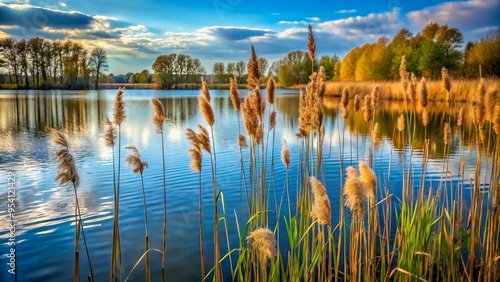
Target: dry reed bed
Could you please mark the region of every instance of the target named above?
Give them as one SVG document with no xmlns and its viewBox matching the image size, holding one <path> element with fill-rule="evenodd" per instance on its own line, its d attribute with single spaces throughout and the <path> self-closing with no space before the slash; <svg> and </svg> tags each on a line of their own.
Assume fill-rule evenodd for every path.
<svg viewBox="0 0 500 282">
<path fill-rule="evenodd" d="M 380 99 L 389 99 L 404 100 L 404 97 L 400 81 L 382 81 L 378 82 L 326 82 L 326 96 L 341 96 L 344 88 L 348 88 L 351 100 L 356 95 L 363 97 L 366 95 L 370 94 L 375 86 L 379 86 L 380 95 Z M 475 93 L 479 84 L 479 80 L 468 80 L 459 79 L 455 80 L 452 80 L 451 97 L 451 101 L 460 101 L 462 102 L 470 100 L 469 93 Z M 436 80 L 432 81 L 427 81 L 428 93 L 428 100 L 445 101 L 447 96 L 447 92 L 443 87 L 443 82 L 440 80 Z M 485 87 L 487 92 L 498 91 L 500 88 L 500 79 L 485 79 Z"/>
</svg>

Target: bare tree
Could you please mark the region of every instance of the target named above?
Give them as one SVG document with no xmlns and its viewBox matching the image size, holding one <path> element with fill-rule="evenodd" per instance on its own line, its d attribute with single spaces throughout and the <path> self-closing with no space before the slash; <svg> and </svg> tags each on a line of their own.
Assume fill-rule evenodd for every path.
<svg viewBox="0 0 500 282">
<path fill-rule="evenodd" d="M 89 60 L 89 67 L 94 70 L 95 76 L 95 89 L 98 89 L 98 85 L 99 81 L 100 73 L 108 69 L 107 59 L 107 55 L 105 51 L 102 48 L 96 47 L 91 53 Z"/>
</svg>

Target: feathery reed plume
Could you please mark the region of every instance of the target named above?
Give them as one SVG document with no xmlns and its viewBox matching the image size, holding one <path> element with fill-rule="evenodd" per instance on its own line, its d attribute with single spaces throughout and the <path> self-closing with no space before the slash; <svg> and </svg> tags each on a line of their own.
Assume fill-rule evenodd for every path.
<svg viewBox="0 0 500 282">
<path fill-rule="evenodd" d="M 199 109 L 200 111 L 204 117 L 209 126 L 213 126 L 215 121 L 213 110 L 208 100 L 206 100 L 205 96 L 200 95 L 199 97 L 198 95 Z"/>
<path fill-rule="evenodd" d="M 55 129 L 51 129 L 52 145 L 64 147 L 55 153 L 58 163 L 58 174 L 54 180 L 60 183 L 60 185 L 64 185 L 69 184 L 73 185 L 75 189 L 79 186 L 79 176 L 76 168 L 74 159 L 72 155 L 69 151 L 69 147 L 67 139 L 63 133 Z"/>
<path fill-rule="evenodd" d="M 397 122 L 397 129 L 401 132 L 403 132 L 405 129 L 405 119 L 404 114 L 402 114 L 398 117 Z"/>
<path fill-rule="evenodd" d="M 330 201 L 325 187 L 313 176 L 309 178 L 311 186 L 313 195 L 313 200 L 312 207 L 310 212 L 310 216 L 320 224 L 323 225 L 331 225 L 331 210 Z"/>
<path fill-rule="evenodd" d="M 308 45 L 307 43 L 308 51 L 308 55 L 312 62 L 312 64 L 314 64 L 316 52 L 316 45 L 313 32 L 312 27 L 311 25 L 308 25 Z"/>
<path fill-rule="evenodd" d="M 345 205 L 350 209 L 354 217 L 355 217 L 361 220 L 365 209 L 366 191 L 363 184 L 360 180 L 357 172 L 355 168 L 349 165 L 346 170 L 347 177 L 344 186 L 343 193 L 346 197 L 346 201 Z"/>
<path fill-rule="evenodd" d="M 428 91 L 426 79 L 423 76 L 422 79 L 420 81 L 420 88 L 418 94 L 418 99 L 421 105 L 421 106 L 425 108 L 428 104 Z"/>
<path fill-rule="evenodd" d="M 253 141 L 256 145 L 261 144 L 262 141 L 264 136 L 263 127 L 261 126 L 257 126 L 253 140 Z"/>
<path fill-rule="evenodd" d="M 127 149 L 132 151 L 130 155 L 129 154 L 125 160 L 125 162 L 128 164 L 126 165 L 132 167 L 132 171 L 134 175 L 138 173 L 143 174 L 144 171 L 148 166 L 147 162 L 141 160 L 141 156 L 140 152 L 136 147 L 132 145 L 129 145 L 124 147 L 124 149 Z"/>
<path fill-rule="evenodd" d="M 165 112 L 164 107 L 161 101 L 157 98 L 152 98 L 151 101 L 153 108 L 153 124 L 155 125 L 157 133 L 162 133 L 163 131 L 163 127 L 165 119 Z"/>
<path fill-rule="evenodd" d="M 376 199 L 376 185 L 377 179 L 376 181 L 376 176 L 373 170 L 369 167 L 362 161 L 360 161 L 359 164 L 360 180 L 365 186 L 367 197 L 370 199 L 371 203 L 375 203 Z"/>
<path fill-rule="evenodd" d="M 494 112 L 492 120 L 493 126 L 493 128 L 496 134 L 500 136 L 500 105 L 496 105 L 494 109 Z"/>
<path fill-rule="evenodd" d="M 198 136 L 198 135 L 195 131 L 190 128 L 187 128 L 185 134 L 187 138 L 191 145 L 191 146 L 195 147 L 199 147 L 200 146 L 200 142 Z"/>
<path fill-rule="evenodd" d="M 354 108 L 355 112 L 358 112 L 359 108 L 360 110 L 361 99 L 359 95 L 355 95 L 354 100 Z"/>
<path fill-rule="evenodd" d="M 376 108 L 379 98 L 379 87 L 377 86 L 375 86 L 372 91 L 371 94 L 371 103 L 373 108 Z"/>
<path fill-rule="evenodd" d="M 345 107 L 344 108 L 348 106 L 349 100 L 349 95 L 350 95 L 349 91 L 347 87 L 344 87 L 342 95 L 340 105 L 341 103 L 341 107 Z"/>
<path fill-rule="evenodd" d="M 190 167 L 193 172 L 200 172 L 202 167 L 201 156 L 201 152 L 199 147 L 194 147 L 189 148 L 188 151 L 191 158 Z"/>
<path fill-rule="evenodd" d="M 460 108 L 459 111 L 457 122 L 457 126 L 460 126 L 458 127 L 462 126 L 464 117 L 464 108 Z"/>
<path fill-rule="evenodd" d="M 255 111 L 254 107 L 251 105 L 253 104 L 252 99 L 253 94 L 251 94 L 246 97 L 244 101 L 241 105 L 241 113 L 243 117 L 243 123 L 246 131 L 248 135 L 252 138 L 256 135 L 257 127 L 261 127 L 259 125 L 259 113 Z"/>
<path fill-rule="evenodd" d="M 322 66 L 320 66 L 318 71 L 317 80 L 318 89 L 317 90 L 317 97 L 322 101 L 326 91 L 326 85 L 325 81 L 326 79 L 325 68 Z"/>
<path fill-rule="evenodd" d="M 424 109 L 422 112 L 422 123 L 425 127 L 426 126 L 429 124 L 429 114 L 427 110 L 428 109 Z"/>
<path fill-rule="evenodd" d="M 261 116 L 263 115 L 264 111 L 265 103 L 262 99 L 261 92 L 260 94 L 260 89 L 257 87 L 255 87 L 250 95 L 246 96 L 248 97 L 250 102 L 250 106 L 253 107 L 254 112 L 257 114 L 258 120 L 259 121 L 261 121 Z"/>
<path fill-rule="evenodd" d="M 266 90 L 266 96 L 268 103 L 272 104 L 274 103 L 275 95 L 275 82 L 272 73 L 271 73 L 268 80 Z"/>
<path fill-rule="evenodd" d="M 299 128 L 295 135 L 296 135 L 296 137 L 300 139 L 303 138 L 307 137 L 308 136 L 308 132 L 307 132 L 302 128 L 299 127 Z"/>
<path fill-rule="evenodd" d="M 323 113 L 323 105 L 322 98 L 324 86 L 324 68 L 320 68 L 320 73 L 313 72 L 309 78 L 310 80 L 306 87 L 306 91 L 305 95 L 301 90 L 299 93 L 299 131 L 308 132 L 319 132 L 322 123 Z"/>
<path fill-rule="evenodd" d="M 290 167 L 290 152 L 286 142 L 286 140 L 284 140 L 284 143 L 281 152 L 281 159 L 287 171 Z"/>
<path fill-rule="evenodd" d="M 479 103 L 483 103 L 486 95 L 486 89 L 484 83 L 485 82 L 484 78 L 481 78 L 479 82 L 478 89 L 475 96 L 477 102 L 478 101 Z"/>
<path fill-rule="evenodd" d="M 371 95 L 366 95 L 364 98 L 364 103 L 363 108 L 362 110 L 364 115 L 364 119 L 366 123 L 369 123 L 373 117 L 373 113 L 372 100 Z"/>
<path fill-rule="evenodd" d="M 444 67 L 441 69 L 441 73 L 443 85 L 444 88 L 448 93 L 449 94 L 451 90 L 451 80 L 449 76 L 448 70 Z M 448 98 L 450 98 L 449 96 Z"/>
<path fill-rule="evenodd" d="M 201 95 L 209 102 L 211 101 L 211 97 L 209 91 L 208 85 L 207 85 L 206 81 L 202 75 L 201 77 Z"/>
<path fill-rule="evenodd" d="M 494 108 L 497 103 L 498 99 L 498 92 L 497 90 L 493 90 L 493 91 L 488 92 L 485 98 L 486 118 L 487 120 L 492 121 L 492 120 L 494 113 Z"/>
<path fill-rule="evenodd" d="M 114 147 L 117 135 L 117 133 L 116 129 L 113 125 L 109 118 L 106 118 L 105 121 L 105 131 L 104 138 L 106 146 L 110 147 Z"/>
<path fill-rule="evenodd" d="M 347 87 L 345 87 L 343 91 L 343 92 L 340 105 L 342 112 L 342 117 L 343 119 L 347 119 L 349 111 L 349 105 L 348 107 L 349 99 L 349 91 Z"/>
<path fill-rule="evenodd" d="M 276 113 L 277 115 L 276 111 L 273 110 L 271 113 L 269 121 L 270 125 L 269 123 L 269 130 L 271 130 L 275 127 L 276 123 Z"/>
<path fill-rule="evenodd" d="M 202 149 L 208 153 L 209 154 L 211 154 L 211 149 L 209 135 L 208 131 L 204 126 L 200 125 L 198 125 L 199 133 L 197 134 L 198 144 L 200 147 Z"/>
<path fill-rule="evenodd" d="M 266 263 L 268 259 L 273 259 L 276 255 L 276 239 L 274 238 L 274 234 L 270 229 L 266 228 L 258 228 L 251 232 L 246 238 L 248 243 L 253 250 L 257 253 L 259 262 L 261 267 L 265 267 Z"/>
<path fill-rule="evenodd" d="M 232 103 L 235 110 L 238 111 L 240 110 L 241 101 L 239 93 L 237 89 L 238 89 L 238 85 L 236 75 L 233 79 L 233 77 L 230 77 L 230 98 Z"/>
<path fill-rule="evenodd" d="M 126 88 L 122 87 L 118 89 L 118 91 L 115 100 L 113 112 L 114 120 L 114 124 L 119 125 L 124 121 L 126 117 L 124 109 L 125 106 L 123 100 L 123 93 L 125 89 Z"/>
<path fill-rule="evenodd" d="M 478 87 L 478 89 L 473 100 L 474 124 L 480 124 L 484 123 L 486 117 L 486 113 L 485 100 L 486 92 L 484 84 L 484 78 L 481 78 Z"/>
<path fill-rule="evenodd" d="M 244 148 L 247 147 L 247 140 L 245 135 L 239 134 L 238 137 L 238 145 L 240 148 Z"/>
<path fill-rule="evenodd" d="M 417 97 L 417 87 L 418 81 L 414 73 L 411 73 L 410 78 L 411 78 L 409 82 L 409 94 L 411 102 L 415 102 Z"/>
<path fill-rule="evenodd" d="M 247 81 L 248 85 L 248 89 L 253 89 L 259 86 L 259 83 L 261 75 L 259 67 L 257 58 L 253 44 L 251 47 L 251 57 L 248 63 L 247 62 L 247 66 L 248 72 L 247 70 L 248 76 Z"/>
<path fill-rule="evenodd" d="M 484 123 L 485 117 L 485 109 L 484 104 L 478 101 L 473 101 L 473 112 L 474 118 L 473 120 L 474 124 L 480 124 Z"/>
<path fill-rule="evenodd" d="M 443 137 L 444 139 L 444 143 L 446 146 L 449 142 L 451 138 L 451 127 L 449 123 L 447 121 L 444 126 L 443 133 L 444 133 Z"/>
<path fill-rule="evenodd" d="M 379 124 L 377 121 L 374 125 L 372 132 L 372 141 L 375 146 L 379 146 L 377 145 L 379 144 L 381 139 L 380 134 Z"/>
<path fill-rule="evenodd" d="M 402 87 L 404 96 L 406 97 L 407 89 L 409 81 L 409 75 L 406 69 L 406 57 L 404 54 L 401 59 L 400 68 L 399 66 L 399 71 L 401 82 Z"/>
<path fill-rule="evenodd" d="M 484 142 L 486 138 L 486 134 L 484 126 L 484 123 L 480 123 L 479 126 L 479 139 L 481 143 L 485 143 Z"/>
</svg>

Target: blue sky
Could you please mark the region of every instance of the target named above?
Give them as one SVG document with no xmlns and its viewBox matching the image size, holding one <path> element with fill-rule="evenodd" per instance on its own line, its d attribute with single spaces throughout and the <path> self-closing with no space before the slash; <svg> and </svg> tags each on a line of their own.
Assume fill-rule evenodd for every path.
<svg viewBox="0 0 500 282">
<path fill-rule="evenodd" d="M 376 41 L 380 36 L 392 37 L 404 26 L 415 34 L 431 21 L 459 28 L 463 32 L 465 41 L 476 40 L 489 31 L 500 27 L 500 0 L 432 1 L 427 0 L 351 1 L 307 1 L 215 0 L 175 1 L 145 0 L 141 1 L 111 0 L 20 0 L 14 1 L 0 0 L 0 37 L 30 38 L 37 36 L 49 39 L 69 39 L 80 42 L 90 50 L 98 46 L 108 52 L 109 72 L 116 74 L 130 72 L 139 72 L 144 69 L 151 70 L 151 66 L 157 56 L 162 54 L 183 53 L 200 59 L 209 74 L 214 62 L 248 61 L 251 43 L 255 48 L 258 56 L 266 57 L 271 63 L 282 58 L 290 51 L 307 49 L 307 25 L 311 24 L 315 33 L 318 57 L 324 54 L 344 56 L 351 48 Z"/>
</svg>

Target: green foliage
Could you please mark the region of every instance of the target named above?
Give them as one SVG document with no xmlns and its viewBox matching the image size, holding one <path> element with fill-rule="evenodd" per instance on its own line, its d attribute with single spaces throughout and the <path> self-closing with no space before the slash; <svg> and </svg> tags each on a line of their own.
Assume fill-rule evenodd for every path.
<svg viewBox="0 0 500 282">
<path fill-rule="evenodd" d="M 199 81 L 199 75 L 205 72 L 200 60 L 196 58 L 193 58 L 188 55 L 180 54 L 171 54 L 167 55 L 162 55 L 158 56 L 152 66 L 153 72 L 154 70 L 153 80 L 158 88 L 164 89 L 168 89 L 175 86 L 176 84 L 185 83 L 193 83 Z"/>
<path fill-rule="evenodd" d="M 221 83 L 225 82 L 226 75 L 225 72 L 225 67 L 223 62 L 217 62 L 215 63 L 214 63 L 212 71 L 215 76 L 216 82 Z"/>
<path fill-rule="evenodd" d="M 297 85 L 307 83 L 308 79 L 312 72 L 312 62 L 307 52 L 298 50 L 289 53 L 281 60 L 273 63 L 270 70 L 274 72 L 277 70 L 278 76 L 278 80 L 281 85 L 286 86 Z M 314 64 L 315 71 L 320 67 L 316 61 Z"/>
</svg>

